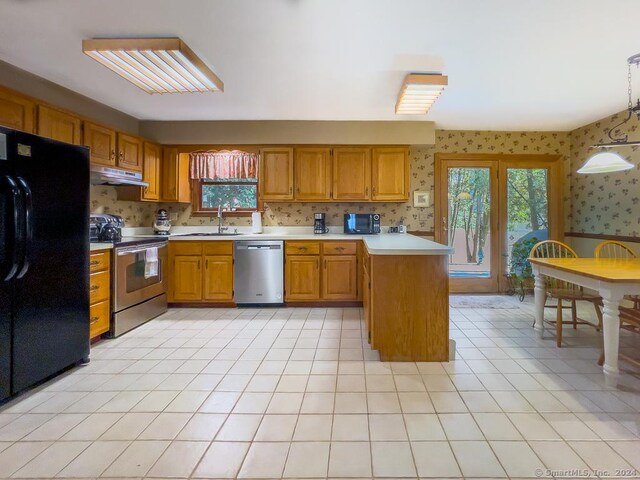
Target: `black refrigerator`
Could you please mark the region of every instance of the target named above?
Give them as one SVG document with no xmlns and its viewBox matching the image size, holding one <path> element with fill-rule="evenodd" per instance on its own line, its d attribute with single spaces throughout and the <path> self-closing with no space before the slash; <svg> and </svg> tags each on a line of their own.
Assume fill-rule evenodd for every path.
<svg viewBox="0 0 640 480">
<path fill-rule="evenodd" d="M 87 148 L 68 144 L 13 130 L 0 127 L 0 402 L 79 362 L 89 360 L 89 241 L 88 237 L 89 201 L 89 152 Z"/>
</svg>

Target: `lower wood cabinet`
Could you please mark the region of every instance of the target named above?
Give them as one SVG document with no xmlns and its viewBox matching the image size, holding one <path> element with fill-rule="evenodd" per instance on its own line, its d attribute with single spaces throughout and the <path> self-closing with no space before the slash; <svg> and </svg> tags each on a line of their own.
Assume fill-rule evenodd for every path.
<svg viewBox="0 0 640 480">
<path fill-rule="evenodd" d="M 320 255 L 292 255 L 286 257 L 285 264 L 285 301 L 311 301 L 320 299 Z"/>
<path fill-rule="evenodd" d="M 205 302 L 233 302 L 233 241 L 212 241 L 206 242 L 192 241 L 169 242 L 169 261 L 170 265 L 169 288 L 169 301 L 173 303 L 186 302 L 190 303 Z"/>
<path fill-rule="evenodd" d="M 91 252 L 89 261 L 90 275 L 89 287 L 90 295 L 90 338 L 92 339 L 110 330 L 110 319 L 111 315 L 110 306 L 110 250 Z"/>
<path fill-rule="evenodd" d="M 285 262 L 285 300 L 289 302 L 330 301 L 358 301 L 358 254 L 357 241 L 287 241 L 285 248 L 286 255 Z"/>
<path fill-rule="evenodd" d="M 233 255 L 204 255 L 204 262 L 203 291 L 203 300 L 214 301 L 225 301 L 229 302 L 233 301 Z"/>
</svg>

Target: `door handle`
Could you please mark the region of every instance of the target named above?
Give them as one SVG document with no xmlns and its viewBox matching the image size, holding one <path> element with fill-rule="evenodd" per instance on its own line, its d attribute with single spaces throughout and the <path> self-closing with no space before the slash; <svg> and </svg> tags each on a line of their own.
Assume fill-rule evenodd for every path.
<svg viewBox="0 0 640 480">
<path fill-rule="evenodd" d="M 8 281 L 12 279 L 16 273 L 19 267 L 17 246 L 19 239 L 19 223 L 18 200 L 20 195 L 18 187 L 15 181 L 9 176 L 2 176 L 2 184 L 8 186 L 9 192 L 9 198 L 11 199 L 12 235 L 8 238 L 9 244 L 7 245 L 8 253 L 10 253 L 11 265 L 7 270 L 8 271 L 2 273 L 4 281 Z"/>
<path fill-rule="evenodd" d="M 25 208 L 24 211 L 25 235 L 23 250 L 23 256 L 22 265 L 19 272 L 16 276 L 17 279 L 22 278 L 27 272 L 30 266 L 29 259 L 33 237 L 33 196 L 30 188 L 25 180 L 21 177 L 17 177 L 17 182 L 23 191 Z"/>
</svg>

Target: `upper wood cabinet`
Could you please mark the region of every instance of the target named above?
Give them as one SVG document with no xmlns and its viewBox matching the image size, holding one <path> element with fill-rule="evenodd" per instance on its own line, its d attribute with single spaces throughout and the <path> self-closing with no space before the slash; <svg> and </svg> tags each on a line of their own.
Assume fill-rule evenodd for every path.
<svg viewBox="0 0 640 480">
<path fill-rule="evenodd" d="M 292 148 L 263 148 L 260 153 L 260 168 L 259 168 L 261 196 L 263 200 L 293 200 L 294 196 L 293 186 L 294 180 L 294 160 Z"/>
<path fill-rule="evenodd" d="M 83 121 L 83 144 L 89 147 L 90 151 L 91 162 L 94 163 L 109 166 L 116 166 L 116 131 L 110 128 L 88 121 Z"/>
<path fill-rule="evenodd" d="M 367 200 L 371 199 L 371 148 L 354 148 L 342 147 L 333 149 L 333 194 L 332 196 L 334 200 Z"/>
<path fill-rule="evenodd" d="M 143 154 L 142 141 L 137 137 L 123 133 L 118 132 L 117 137 L 118 152 L 117 165 L 122 168 L 137 171 L 142 171 L 143 167 Z"/>
<path fill-rule="evenodd" d="M 0 125 L 34 134 L 35 103 L 30 99 L 9 90 L 0 89 Z"/>
<path fill-rule="evenodd" d="M 189 163 L 189 158 L 187 154 L 179 154 L 176 147 L 164 147 L 161 165 L 161 179 L 160 200 L 166 202 L 191 203 L 191 193 Z"/>
<path fill-rule="evenodd" d="M 408 149 L 404 147 L 386 147 L 384 148 L 373 148 L 372 153 L 372 188 L 371 199 L 377 201 L 406 201 L 409 197 L 409 162 Z"/>
<path fill-rule="evenodd" d="M 37 134 L 45 137 L 64 142 L 74 144 L 81 144 L 81 122 L 80 118 L 66 112 L 43 105 L 38 105 L 37 126 Z"/>
<path fill-rule="evenodd" d="M 160 145 L 148 142 L 144 142 L 143 147 L 143 181 L 148 183 L 148 187 L 142 187 L 142 192 L 141 199 L 147 201 L 160 201 L 160 185 L 161 149 Z"/>
<path fill-rule="evenodd" d="M 295 192 L 294 196 L 296 200 L 306 201 L 323 200 L 327 200 L 331 199 L 332 174 L 331 150 L 328 148 L 296 148 L 294 152 Z"/>
</svg>

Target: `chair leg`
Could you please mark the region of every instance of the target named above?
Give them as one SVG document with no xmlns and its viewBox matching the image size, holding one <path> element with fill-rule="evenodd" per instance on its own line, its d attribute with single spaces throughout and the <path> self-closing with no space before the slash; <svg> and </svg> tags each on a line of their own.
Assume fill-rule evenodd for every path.
<svg viewBox="0 0 640 480">
<path fill-rule="evenodd" d="M 562 300 L 558 299 L 557 307 L 556 326 L 556 339 L 557 347 L 560 348 L 562 341 L 562 327 L 563 323 L 562 306 Z"/>
<path fill-rule="evenodd" d="M 577 329 L 577 311 L 576 302 L 577 301 L 573 300 L 571 302 L 571 311 L 573 324 L 573 328 L 574 330 Z"/>
<path fill-rule="evenodd" d="M 596 314 L 596 315 L 598 322 L 598 326 L 597 324 L 596 329 L 598 332 L 602 330 L 603 322 L 603 314 L 597 302 L 593 302 L 594 307 Z"/>
</svg>

